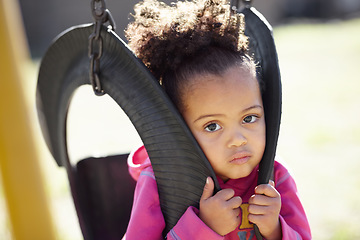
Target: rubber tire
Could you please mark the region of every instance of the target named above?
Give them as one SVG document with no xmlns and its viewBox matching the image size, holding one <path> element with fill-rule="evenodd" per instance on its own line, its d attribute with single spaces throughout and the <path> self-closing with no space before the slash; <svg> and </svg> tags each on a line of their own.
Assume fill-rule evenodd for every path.
<svg viewBox="0 0 360 240">
<path fill-rule="evenodd" d="M 189 206 L 197 206 L 207 177 L 211 175 L 216 182 L 216 177 L 209 163 L 181 117 L 156 80 L 118 37 L 115 33 L 104 28 L 102 34 L 104 49 L 100 67 L 101 71 L 100 79 L 105 92 L 114 99 L 128 116 L 139 134 L 147 150 L 151 160 L 157 182 L 161 205 L 167 228 L 165 232 L 170 230 Z M 54 42 L 42 60 L 38 79 L 37 96 L 37 106 L 42 128 L 48 147 L 58 164 L 67 168 L 73 196 L 76 199 L 76 185 L 68 157 L 65 137 L 67 111 L 74 91 L 81 85 L 88 84 L 89 60 L 87 53 L 88 36 L 93 32 L 93 25 L 75 27 L 64 33 Z"/>
<path fill-rule="evenodd" d="M 116 34 L 110 30 L 103 28 L 101 34 L 104 44 L 100 67 L 101 71 L 100 78 L 105 93 L 112 97 L 128 116 L 139 134 L 147 150 L 151 160 L 157 182 L 161 206 L 166 225 L 164 235 L 171 229 L 189 206 L 197 207 L 207 176 L 211 176 L 214 180 L 216 185 L 216 191 L 220 190 L 215 174 L 204 154 L 177 110 L 154 78 L 147 69 L 133 54 Z M 73 196 L 76 205 L 76 186 L 72 167 L 68 158 L 66 142 L 66 122 L 68 107 L 75 90 L 82 85 L 89 84 L 89 76 L 88 38 L 93 30 L 93 25 L 80 25 L 67 30 L 60 35 L 49 48 L 42 60 L 39 73 L 37 91 L 37 107 L 44 137 L 50 150 L 58 165 L 66 167 Z M 281 83 L 276 51 L 271 29 L 261 16 L 252 8 L 247 8 L 241 11 L 245 14 L 246 24 L 246 32 L 250 39 L 256 59 L 261 63 L 261 74 L 266 84 L 266 90 L 263 97 L 266 119 L 267 142 L 264 156 L 260 164 L 258 183 L 267 183 L 271 176 L 280 124 L 281 108 Z"/>
</svg>

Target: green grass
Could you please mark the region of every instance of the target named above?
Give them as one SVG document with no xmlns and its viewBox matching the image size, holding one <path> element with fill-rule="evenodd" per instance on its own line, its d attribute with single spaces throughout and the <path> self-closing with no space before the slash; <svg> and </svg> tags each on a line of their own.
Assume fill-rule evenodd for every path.
<svg viewBox="0 0 360 240">
<path fill-rule="evenodd" d="M 311 225 L 314 239 L 355 239 L 360 238 L 360 207 L 358 203 L 360 199 L 360 178 L 358 174 L 360 167 L 360 78 L 358 72 L 360 60 L 360 19 L 345 21 L 337 21 L 320 24 L 298 24 L 282 26 L 275 28 L 274 35 L 278 50 L 283 86 L 283 117 L 278 150 L 278 154 L 283 157 L 294 174 L 296 178 L 301 196 Z"/>
<path fill-rule="evenodd" d="M 358 72 L 360 60 L 360 19 L 344 21 L 335 21 L 327 23 L 301 23 L 279 26 L 273 30 L 279 56 L 283 88 L 283 112 L 281 129 L 278 147 L 278 154 L 285 162 L 297 181 L 299 192 L 310 222 L 314 239 L 321 240 L 344 239 L 360 239 L 360 176 L 358 172 L 360 168 L 360 79 Z M 126 151 L 137 141 L 135 136 L 127 139 L 121 138 L 124 125 L 127 120 L 119 115 L 119 110 L 106 99 L 93 97 L 89 89 L 81 93 L 75 105 L 78 116 L 74 113 L 73 146 L 75 159 L 90 154 L 102 155 L 107 152 Z M 47 150 L 40 134 L 34 108 L 34 98 L 38 64 L 35 64 L 29 75 L 27 86 L 30 105 L 41 152 L 41 164 L 44 171 L 45 186 L 50 200 L 50 205 L 56 227 L 58 239 L 69 240 L 82 239 L 68 186 L 65 170 L 57 166 Z M 85 115 L 97 119 L 94 121 L 108 121 L 111 130 L 101 129 L 107 134 L 95 135 L 88 135 L 93 123 L 83 126 L 84 121 L 80 121 Z M 0 214 L 0 239 L 9 239 L 9 222 L 5 214 Z M 0 212 L 5 208 L 3 196 L 0 190 Z M 82 144 L 85 139 L 98 139 L 98 141 Z M 107 119 L 98 118 L 104 114 Z M 129 135 L 134 134 L 131 128 Z"/>
</svg>

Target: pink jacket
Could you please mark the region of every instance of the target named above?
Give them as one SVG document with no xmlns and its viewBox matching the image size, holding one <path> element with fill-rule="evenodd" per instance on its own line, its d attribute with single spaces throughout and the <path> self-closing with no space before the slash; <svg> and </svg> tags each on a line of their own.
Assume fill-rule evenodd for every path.
<svg viewBox="0 0 360 240">
<path fill-rule="evenodd" d="M 142 146 L 130 155 L 128 161 L 130 174 L 137 182 L 130 221 L 124 239 L 129 240 L 158 240 L 163 239 L 162 234 L 165 224 L 163 216 L 161 211 L 155 178 L 146 149 Z M 221 189 L 230 188 L 235 189 L 235 194 L 241 197 L 243 201 L 240 214 L 242 220 L 238 228 L 225 236 L 221 236 L 216 233 L 200 220 L 198 216 L 198 209 L 190 206 L 182 216 L 176 225 L 167 235 L 167 240 L 203 240 L 252 240 L 256 239 L 254 234 L 253 225 L 247 220 L 247 214 L 248 200 L 254 193 L 258 173 L 257 168 L 247 177 L 233 180 L 228 180 L 225 184 L 219 177 L 218 179 Z M 275 186 L 281 195 L 282 205 L 280 217 L 283 239 L 289 240 L 302 239 L 311 239 L 311 235 L 310 228 L 305 213 L 298 196 L 295 183 L 286 168 L 279 163 L 275 161 L 274 172 L 274 178 Z"/>
</svg>

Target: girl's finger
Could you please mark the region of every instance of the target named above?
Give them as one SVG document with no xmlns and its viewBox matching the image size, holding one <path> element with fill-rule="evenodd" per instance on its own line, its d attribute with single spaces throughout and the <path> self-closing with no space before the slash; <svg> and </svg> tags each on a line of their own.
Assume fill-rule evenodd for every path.
<svg viewBox="0 0 360 240">
<path fill-rule="evenodd" d="M 218 198 L 225 200 L 229 200 L 233 198 L 235 194 L 235 191 L 232 189 L 223 189 L 221 190 L 214 195 L 217 199 Z"/>
<path fill-rule="evenodd" d="M 266 213 L 268 206 L 254 205 L 249 205 L 248 208 L 249 214 L 258 215 L 264 215 Z"/>
<path fill-rule="evenodd" d="M 257 224 L 260 222 L 263 217 L 263 215 L 249 214 L 248 216 L 248 220 L 252 223 Z"/>
<path fill-rule="evenodd" d="M 275 188 L 275 184 L 273 180 L 269 180 L 269 184 L 273 187 Z"/>
<path fill-rule="evenodd" d="M 260 184 L 262 185 L 258 185 L 255 189 L 255 193 L 261 195 L 261 194 L 265 195 L 269 197 L 275 197 L 273 198 L 280 196 L 280 195 L 276 189 L 272 186 L 269 184 Z"/>
<path fill-rule="evenodd" d="M 212 197 L 214 189 L 214 183 L 211 177 L 207 177 L 205 186 L 204 187 L 202 195 L 200 201 L 202 201 L 206 200 L 211 197 Z"/>
<path fill-rule="evenodd" d="M 242 202 L 242 201 L 241 197 L 237 196 L 234 197 L 227 201 L 229 207 L 236 209 L 234 208 L 239 208 L 241 206 Z"/>
<path fill-rule="evenodd" d="M 237 209 L 233 209 L 234 216 L 237 218 L 235 219 L 239 218 L 240 210 L 240 208 L 235 208 Z"/>
<path fill-rule="evenodd" d="M 258 194 L 251 196 L 251 198 L 249 200 L 249 204 L 252 205 L 256 205 L 265 206 L 269 205 L 268 197 L 267 197 L 263 195 L 259 195 Z"/>
<path fill-rule="evenodd" d="M 264 195 L 256 194 L 252 196 L 251 197 L 249 200 L 249 204 L 251 204 L 263 206 L 268 206 L 273 205 L 279 202 L 279 199 L 275 197 L 276 198 L 266 196 Z"/>
</svg>

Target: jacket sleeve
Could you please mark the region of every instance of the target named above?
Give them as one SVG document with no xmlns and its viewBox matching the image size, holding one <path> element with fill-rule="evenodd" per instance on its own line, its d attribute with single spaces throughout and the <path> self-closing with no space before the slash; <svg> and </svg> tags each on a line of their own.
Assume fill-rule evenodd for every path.
<svg viewBox="0 0 360 240">
<path fill-rule="evenodd" d="M 136 186 L 133 205 L 131 215 L 126 234 L 122 240 L 141 240 L 145 239 L 150 240 L 163 240 L 162 233 L 165 227 L 165 222 L 161 211 L 155 178 L 151 167 L 148 167 L 141 172 Z M 224 238 L 207 227 L 198 217 L 198 210 L 193 207 L 189 207 L 171 231 L 167 235 L 167 240 L 189 240 L 194 239 L 221 240 Z"/>
<path fill-rule="evenodd" d="M 280 213 L 280 221 L 282 229 L 283 240 L 304 239 L 311 239 L 311 233 L 309 224 L 303 207 L 300 201 L 298 194 L 296 185 L 294 180 L 284 166 L 276 162 L 275 167 L 275 180 L 276 188 L 281 195 L 282 205 Z"/>
</svg>

